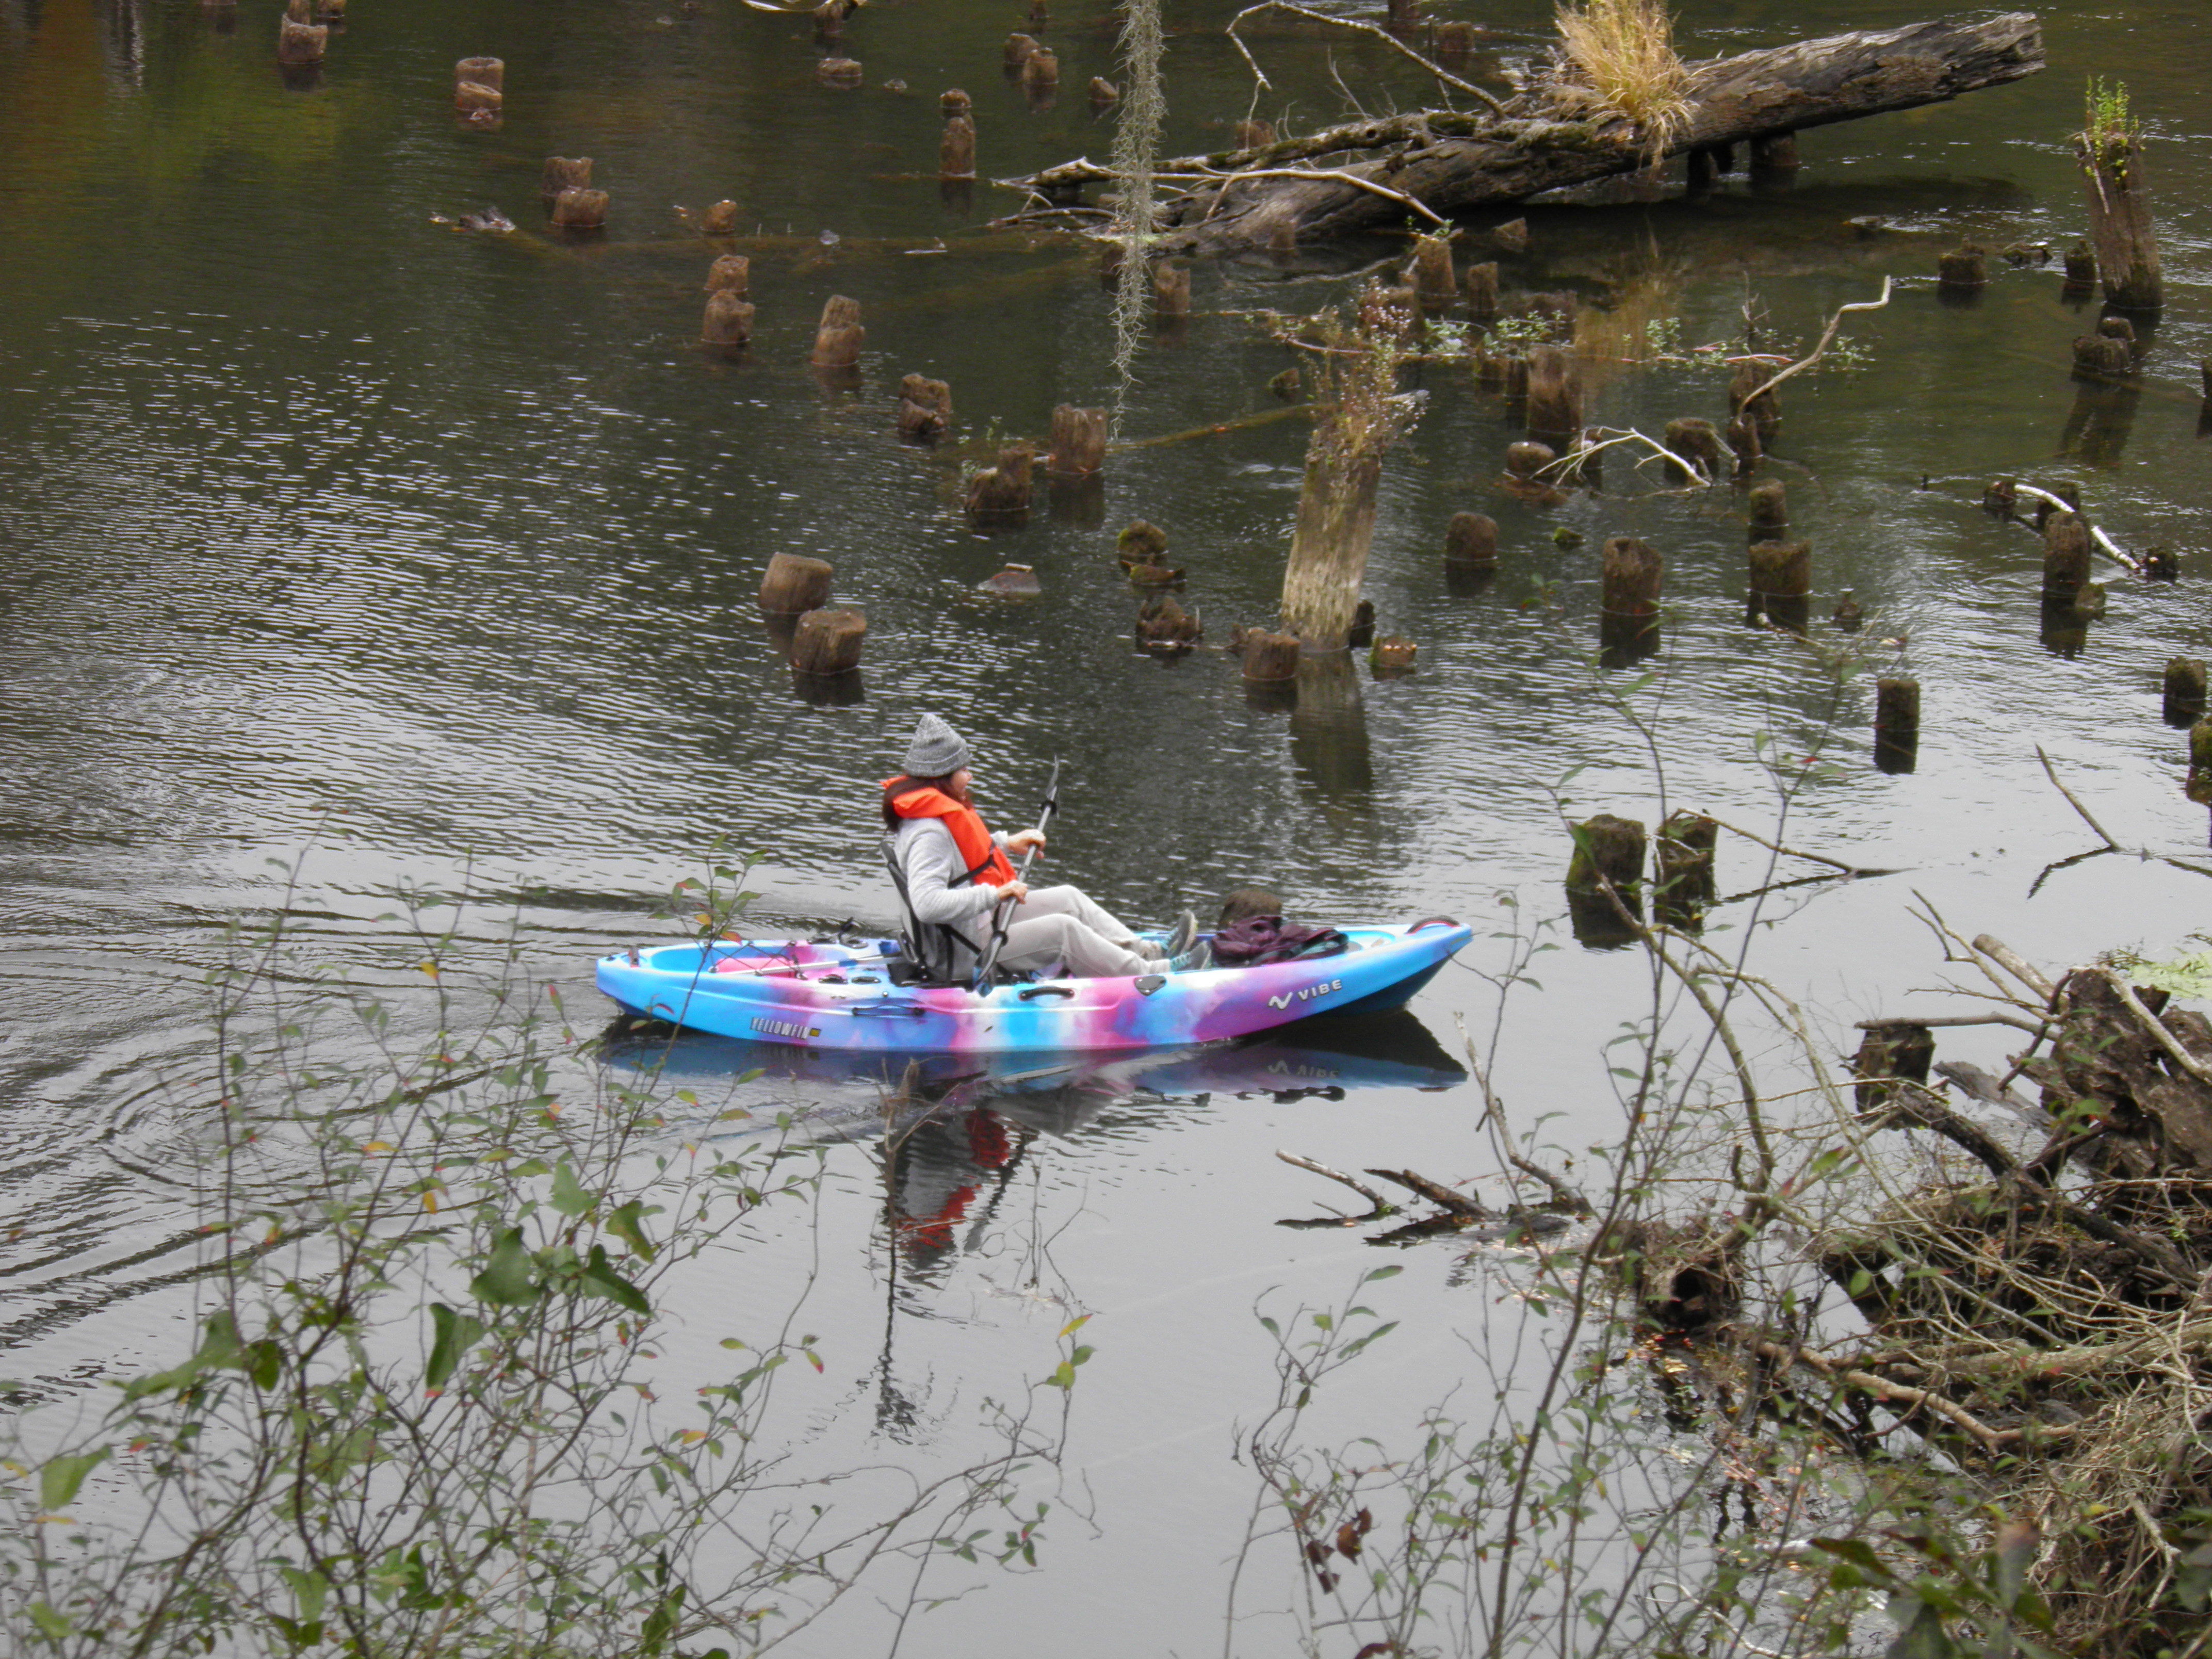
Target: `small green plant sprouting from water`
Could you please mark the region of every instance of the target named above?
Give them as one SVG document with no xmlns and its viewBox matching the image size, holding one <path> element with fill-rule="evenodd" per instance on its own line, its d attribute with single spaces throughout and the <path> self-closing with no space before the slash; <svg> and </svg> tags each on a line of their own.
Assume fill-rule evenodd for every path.
<svg viewBox="0 0 2212 1659">
<path fill-rule="evenodd" d="M 2139 132 L 2131 111 L 2129 91 L 2124 82 L 2092 76 L 2086 83 L 2084 126 L 2079 138 L 2085 158 L 2093 167 L 2109 167 L 2123 185 L 2126 182 L 2126 158 Z"/>
</svg>

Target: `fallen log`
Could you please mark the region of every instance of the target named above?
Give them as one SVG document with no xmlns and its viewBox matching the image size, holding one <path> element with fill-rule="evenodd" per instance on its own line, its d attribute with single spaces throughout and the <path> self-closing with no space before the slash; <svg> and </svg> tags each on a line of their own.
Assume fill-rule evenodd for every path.
<svg viewBox="0 0 2212 1659">
<path fill-rule="evenodd" d="M 1293 240 L 1317 241 L 1389 226 L 1413 214 L 1429 220 L 1642 169 L 1655 161 L 1647 136 L 1628 118 L 1577 119 L 1541 81 L 1515 95 L 1500 113 L 1437 110 L 1348 124 L 1264 147 L 1179 158 L 1158 165 L 1155 179 L 1182 192 L 1162 210 L 1157 250 L 1164 254 L 1228 254 Z M 1668 136 L 1662 155 L 1703 150 L 1928 104 L 2021 79 L 2045 66 L 2038 19 L 2024 11 L 1977 21 L 1944 20 L 1887 30 L 1855 32 L 1692 64 L 1688 118 Z M 1042 198 L 1065 203 L 1086 185 L 1117 182 L 1115 173 L 1082 158 L 1007 184 Z"/>
</svg>

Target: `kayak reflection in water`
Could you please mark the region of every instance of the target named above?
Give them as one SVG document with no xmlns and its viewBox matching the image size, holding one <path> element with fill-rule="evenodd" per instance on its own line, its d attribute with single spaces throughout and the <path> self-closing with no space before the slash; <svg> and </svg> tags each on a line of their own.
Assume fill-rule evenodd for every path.
<svg viewBox="0 0 2212 1659">
<path fill-rule="evenodd" d="M 1015 870 L 1010 858 L 1045 846 L 1042 829 L 1024 829 L 1010 836 L 989 830 L 971 802 L 969 745 L 949 724 L 933 714 L 923 714 L 906 752 L 902 774 L 884 783 L 884 854 L 904 909 L 908 953 L 933 983 L 970 982 L 988 946 L 994 907 L 1006 902 L 1005 939 L 997 963 L 1015 973 L 1053 969 L 1076 977 L 1135 975 L 1201 969 L 1210 963 L 1210 948 L 1196 940 L 1196 921 L 1186 911 L 1165 947 L 1142 939 L 1073 885 L 1031 888 Z"/>
</svg>

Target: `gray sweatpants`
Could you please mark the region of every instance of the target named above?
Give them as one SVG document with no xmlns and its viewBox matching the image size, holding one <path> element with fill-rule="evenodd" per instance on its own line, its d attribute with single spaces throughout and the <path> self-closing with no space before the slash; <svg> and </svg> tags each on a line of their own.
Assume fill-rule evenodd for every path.
<svg viewBox="0 0 2212 1659">
<path fill-rule="evenodd" d="M 1066 974 L 1078 977 L 1133 975 L 1155 970 L 1162 957 L 1159 945 L 1135 939 L 1133 931 L 1073 886 L 1062 885 L 1033 890 L 1009 912 L 1006 939 L 999 959 L 1003 965 L 1021 971 L 1034 971 L 1064 963 Z M 988 913 L 976 931 L 978 938 L 988 939 Z"/>
</svg>

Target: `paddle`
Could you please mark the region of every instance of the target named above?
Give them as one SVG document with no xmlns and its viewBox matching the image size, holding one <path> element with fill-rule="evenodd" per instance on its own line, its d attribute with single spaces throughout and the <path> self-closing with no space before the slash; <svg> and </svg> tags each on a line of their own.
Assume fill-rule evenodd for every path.
<svg viewBox="0 0 2212 1659">
<path fill-rule="evenodd" d="M 973 989 L 979 994 L 988 991 L 996 963 L 1006 939 L 1009 902 L 1002 898 L 993 906 L 992 935 L 979 963 Z M 1057 806 L 1057 782 L 1061 763 L 1057 757 L 1054 762 L 1046 794 L 1036 825 L 1042 830 Z M 1024 881 L 1037 849 L 1033 843 L 1024 855 L 1017 872 L 1018 878 Z"/>
</svg>

